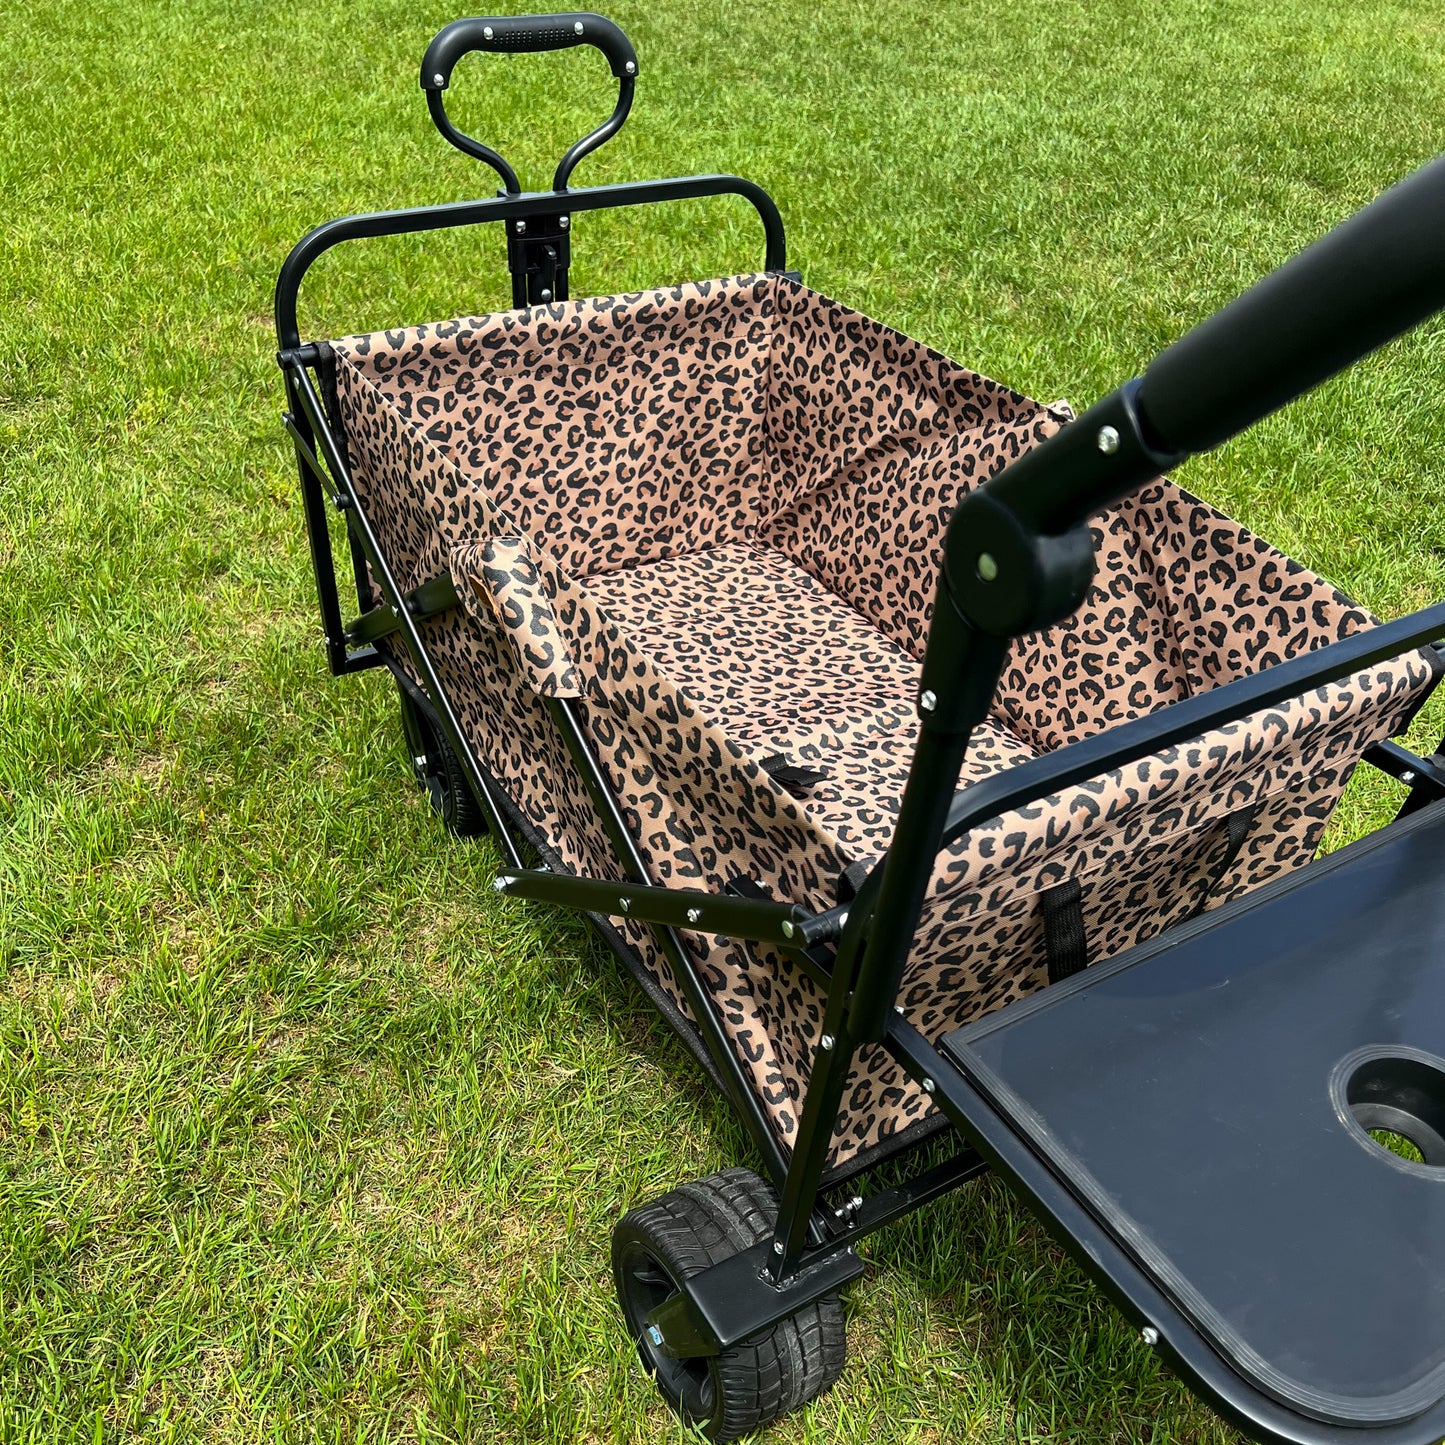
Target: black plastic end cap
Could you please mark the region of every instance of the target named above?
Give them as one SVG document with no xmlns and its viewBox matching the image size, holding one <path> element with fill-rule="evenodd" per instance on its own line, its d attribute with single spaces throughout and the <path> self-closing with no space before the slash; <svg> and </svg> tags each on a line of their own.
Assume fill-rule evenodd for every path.
<svg viewBox="0 0 1445 1445">
<path fill-rule="evenodd" d="M 974 628 L 997 637 L 1012 638 L 1053 625 L 1076 609 L 1087 594 L 1095 572 L 1093 541 L 1087 527 L 1077 526 L 1057 535 L 1041 534 L 1023 525 L 1009 508 L 998 503 L 984 488 L 970 494 L 960 503 L 951 525 L 943 578 L 961 614 Z"/>
</svg>

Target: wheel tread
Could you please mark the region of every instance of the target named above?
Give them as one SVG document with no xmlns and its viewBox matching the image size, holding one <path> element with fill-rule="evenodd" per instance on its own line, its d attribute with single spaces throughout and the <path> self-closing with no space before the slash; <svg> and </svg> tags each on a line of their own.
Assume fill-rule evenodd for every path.
<svg viewBox="0 0 1445 1445">
<path fill-rule="evenodd" d="M 827 1390 L 840 1376 L 847 1353 L 842 1304 L 835 1294 L 805 1307 L 761 1335 L 733 1347 L 715 1359 L 712 1371 L 715 1393 L 714 1412 L 703 1425 L 707 1438 L 718 1441 L 734 1440 L 796 1409 Z M 735 1167 L 683 1185 L 659 1199 L 631 1210 L 618 1227 L 618 1238 L 640 1235 L 676 1278 L 687 1278 L 771 1236 L 778 1203 L 771 1187 L 751 1170 Z"/>
</svg>

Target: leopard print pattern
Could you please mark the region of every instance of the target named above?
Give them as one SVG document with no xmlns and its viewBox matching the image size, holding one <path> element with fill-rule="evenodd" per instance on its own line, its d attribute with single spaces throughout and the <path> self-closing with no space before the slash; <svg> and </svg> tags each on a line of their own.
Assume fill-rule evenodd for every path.
<svg viewBox="0 0 1445 1445">
<path fill-rule="evenodd" d="M 665 559 L 587 578 L 584 585 L 618 624 L 730 735 L 799 757 L 810 747 L 814 758 L 843 748 L 846 740 L 888 731 L 912 714 L 919 664 L 807 573 L 773 550 L 733 543 L 687 557 Z"/>
<path fill-rule="evenodd" d="M 539 697 L 581 697 L 576 668 L 555 612 L 554 600 L 545 586 L 531 544 L 523 537 L 492 538 L 477 546 L 454 548 L 449 565 L 459 596 L 485 600 L 492 616 L 513 646 L 528 687 Z M 473 616 L 480 620 L 479 609 L 473 607 Z"/>
<path fill-rule="evenodd" d="M 345 339 L 335 348 L 386 400 L 416 438 L 453 463 L 470 496 L 482 495 L 569 574 L 581 575 L 745 539 L 763 508 L 767 376 L 772 335 L 772 278 L 746 278 L 589 300 Z M 445 545 L 468 539 L 466 500 L 449 487 L 434 501 L 433 518 Z"/>
<path fill-rule="evenodd" d="M 590 741 L 655 882 L 718 890 L 741 874 L 812 910 L 831 905 L 840 873 L 881 856 L 890 838 L 917 728 L 911 707 L 947 518 L 961 495 L 1051 433 L 1066 418 L 782 277 L 747 277 L 376 334 L 335 343 L 338 394 L 358 491 L 404 589 L 450 568 L 466 607 L 422 624 L 435 664 L 478 757 L 570 869 L 617 879 L 612 850 L 543 701 L 576 695 Z M 1398 726 L 1433 678 L 1419 655 L 1382 666 L 976 827 L 937 861 L 900 998 L 910 1019 L 931 1039 L 1044 984 L 1038 892 L 1078 876 L 1096 958 L 1108 957 L 1195 909 L 1222 853 L 1221 818 L 1249 802 L 1257 806 L 1251 836 L 1211 895 L 1215 903 L 1307 860 L 1360 752 Z M 1164 480 L 1096 520 L 1098 583 L 1075 619 L 1015 644 L 989 720 L 975 734 L 961 781 L 967 783 L 1371 623 L 1315 577 Z M 784 1145 L 793 1137 L 823 1014 L 818 990 L 786 955 L 726 938 L 683 935 L 737 1056 Z M 927 1117 L 930 1104 L 881 1049 L 860 1052 L 833 1138 L 835 1168 Z M 618 928 L 675 1002 L 683 995 L 648 930 L 624 918 Z M 762 764 L 780 747 L 823 775 L 796 797 L 774 783 Z"/>
<path fill-rule="evenodd" d="M 1071 876 L 1082 880 L 1085 922 L 1094 961 L 1106 958 L 1179 921 L 1202 903 L 1219 903 L 1307 861 L 1364 747 L 1393 731 L 1432 677 L 1430 664 L 1417 655 L 1300 698 L 983 824 L 940 855 L 911 951 L 901 999 L 908 1019 L 931 1040 L 1045 985 L 1048 978 L 1038 894 Z M 854 1109 L 838 1121 L 834 1146 L 844 1158 L 876 1143 L 875 1123 L 893 1131 L 925 1117 L 930 1103 L 882 1050 L 861 1053 L 849 1090 Z M 889 836 L 908 763 L 902 748 L 890 778 L 875 772 L 866 807 L 888 805 L 882 826 L 853 824 L 852 835 L 871 834 L 869 853 L 879 852 Z M 1258 807 L 1244 849 L 1207 899 L 1200 895 L 1224 848 L 1222 818 L 1251 802 Z"/>
</svg>

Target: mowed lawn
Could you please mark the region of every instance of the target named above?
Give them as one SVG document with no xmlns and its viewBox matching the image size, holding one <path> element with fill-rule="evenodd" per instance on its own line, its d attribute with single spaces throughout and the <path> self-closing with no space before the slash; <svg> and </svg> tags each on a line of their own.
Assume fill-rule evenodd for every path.
<svg viewBox="0 0 1445 1445">
<path fill-rule="evenodd" d="M 0 15 L 0 1141 L 0 1441 L 673 1441 L 685 1438 L 637 1367 L 610 1294 L 608 1231 L 625 1208 L 747 1155 L 742 1134 L 614 961 L 569 917 L 495 898 L 493 846 L 449 842 L 412 786 L 389 680 L 327 678 L 272 352 L 270 289 L 286 250 L 310 226 L 344 212 L 485 195 L 495 183 L 432 131 L 416 79 L 425 42 L 455 11 L 438 2 L 28 0 Z M 839 3 L 623 0 L 612 9 L 642 57 L 635 117 L 576 182 L 719 170 L 755 176 L 780 200 L 794 263 L 811 283 L 1036 396 L 1091 402 L 1199 317 L 1445 145 L 1445 25 L 1420 3 L 994 0 Z M 1235 1437 L 1182 1389 L 997 1181 L 985 1181 L 876 1237 L 849 1306 L 850 1364 L 837 1390 L 768 1435 L 775 1441 L 1212 1441 Z M 1445 595 L 1443 330 L 1431 325 L 1181 476 L 1385 616 Z M 506 305 L 502 238 L 493 230 L 349 248 L 319 265 L 302 316 L 313 337 Z M 532 185 L 612 101 L 605 63 L 591 50 L 462 63 L 451 95 L 461 124 L 508 150 Z M 756 268 L 761 235 L 741 202 L 577 220 L 574 295 Z M 1389 816 L 1391 789 L 1362 782 L 1340 814 L 1336 843 Z M 1432 748 L 1443 722 L 1435 707 L 1413 737 Z"/>
</svg>

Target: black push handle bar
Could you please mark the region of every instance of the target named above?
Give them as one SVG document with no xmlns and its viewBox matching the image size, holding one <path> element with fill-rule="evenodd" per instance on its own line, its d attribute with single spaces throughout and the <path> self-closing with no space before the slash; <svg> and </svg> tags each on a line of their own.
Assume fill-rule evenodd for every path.
<svg viewBox="0 0 1445 1445">
<path fill-rule="evenodd" d="M 1218 445 L 1445 306 L 1445 163 L 1442 156 L 1393 188 L 1161 353 L 1140 379 L 1129 381 L 962 499 L 948 523 L 939 587 L 920 678 L 920 735 L 890 848 L 851 902 L 833 980 L 844 992 L 866 930 L 845 1036 L 877 1042 L 885 1036 L 937 851 L 978 817 L 950 803 L 970 735 L 986 714 L 1006 657 L 1008 640 L 1054 625 L 1073 613 L 1087 596 L 1095 570 L 1092 538 L 1083 523 L 1193 453 Z M 1162 746 L 1218 721 L 1195 710 L 1180 715 L 1181 733 L 1150 735 Z M 1438 613 L 1430 613 L 1424 631 L 1387 635 L 1391 654 L 1437 633 Z M 1265 691 L 1299 676 L 1275 677 L 1280 666 L 1248 684 Z M 992 797 L 982 803 L 990 812 L 1018 800 Z"/>
<path fill-rule="evenodd" d="M 1411 175 L 1165 350 L 1147 369 L 1138 391 L 1136 404 L 1166 451 L 1195 452 L 1213 448 L 1445 306 L 1445 160 L 1443 156 Z"/>
<path fill-rule="evenodd" d="M 1190 455 L 1220 444 L 1445 306 L 1445 156 L 1417 171 L 1172 344 L 1155 359 L 1143 375 L 1100 401 L 1076 422 L 1011 464 L 976 494 L 1009 510 L 1026 529 L 1059 536 Z M 987 506 L 964 501 L 950 530 L 950 575 L 959 592 L 979 592 L 963 540 Z"/>
<path fill-rule="evenodd" d="M 446 89 L 457 61 L 472 50 L 490 53 L 526 53 L 556 50 L 587 44 L 600 50 L 609 62 L 613 76 L 620 80 L 637 74 L 637 57 L 631 42 L 619 26 L 607 18 L 591 12 L 572 12 L 542 15 L 461 18 L 445 26 L 429 44 L 422 63 L 421 86 L 428 90 Z"/>
<path fill-rule="evenodd" d="M 453 69 L 460 58 L 469 52 L 524 53 L 564 49 L 588 43 L 603 52 L 620 84 L 618 98 L 610 118 L 569 147 L 556 168 L 552 190 L 563 191 L 576 164 L 620 130 L 632 106 L 637 68 L 636 52 L 624 32 L 613 21 L 592 12 L 569 12 L 545 15 L 477 17 L 454 20 L 435 35 L 426 50 L 421 67 L 421 86 L 426 93 L 429 112 L 440 133 L 456 148 L 494 168 L 508 194 L 517 195 L 522 189 L 514 169 L 497 151 L 458 131 L 446 114 L 442 93 L 449 85 Z"/>
</svg>

